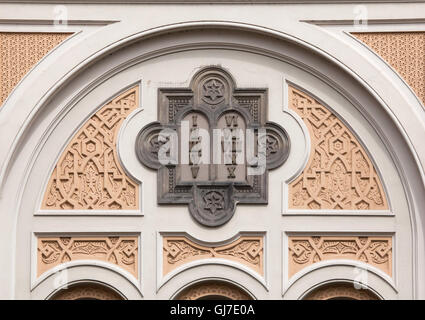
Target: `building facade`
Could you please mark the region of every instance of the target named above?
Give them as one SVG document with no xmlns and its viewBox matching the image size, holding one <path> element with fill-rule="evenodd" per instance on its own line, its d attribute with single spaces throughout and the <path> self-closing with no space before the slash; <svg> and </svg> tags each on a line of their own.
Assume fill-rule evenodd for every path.
<svg viewBox="0 0 425 320">
<path fill-rule="evenodd" d="M 334 299 L 425 299 L 425 143 L 425 1 L 196 1 L 188 3 L 170 0 L 157 3 L 142 0 L 116 1 L 0 1 L 0 267 L 0 299 Z"/>
</svg>

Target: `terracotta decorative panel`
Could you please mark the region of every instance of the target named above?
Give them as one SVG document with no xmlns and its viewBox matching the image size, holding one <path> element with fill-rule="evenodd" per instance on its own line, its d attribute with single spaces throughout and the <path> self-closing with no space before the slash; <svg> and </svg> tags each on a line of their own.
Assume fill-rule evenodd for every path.
<svg viewBox="0 0 425 320">
<path fill-rule="evenodd" d="M 135 210 L 139 208 L 138 184 L 126 175 L 119 162 L 116 147 L 117 138 L 120 127 L 125 118 L 138 106 L 139 87 L 134 87 L 114 98 L 104 106 L 89 119 L 72 139 L 61 156 L 50 178 L 42 204 L 42 209 L 53 210 Z"/>
<path fill-rule="evenodd" d="M 252 300 L 252 298 L 246 293 L 236 286 L 225 282 L 207 281 L 208 282 L 203 282 L 193 285 L 186 289 L 176 297 L 176 300 L 183 300 L 214 299 L 221 298 L 219 299 L 242 300 Z"/>
<path fill-rule="evenodd" d="M 50 300 L 124 300 L 119 294 L 108 288 L 100 285 L 88 283 L 89 284 L 80 284 L 72 286 L 66 289 L 63 289 L 53 296 Z"/>
<path fill-rule="evenodd" d="M 167 236 L 163 238 L 163 274 L 165 275 L 180 266 L 196 260 L 211 258 L 219 258 L 232 260 L 245 265 L 262 275 L 263 273 L 263 236 L 242 236 L 236 240 L 229 244 L 220 246 L 210 246 L 200 245 L 183 236 Z"/>
<path fill-rule="evenodd" d="M 0 107 L 7 97 L 13 89 L 28 71 L 50 51 L 58 45 L 70 35 L 70 33 L 42 33 L 0 32 Z"/>
<path fill-rule="evenodd" d="M 360 288 L 359 289 L 355 288 L 353 284 L 343 283 L 337 283 L 335 284 L 326 285 L 315 290 L 304 298 L 306 300 L 336 300 L 340 299 L 347 300 L 380 300 L 377 296 L 370 291 L 366 289 Z"/>
<path fill-rule="evenodd" d="M 345 259 L 354 260 L 367 263 L 383 271 L 391 276 L 392 274 L 392 237 L 345 236 L 290 236 L 289 239 L 289 278 L 304 268 L 318 262 L 335 259 Z"/>
<path fill-rule="evenodd" d="M 138 256 L 139 252 L 137 236 L 122 236 L 100 237 L 38 237 L 37 267 L 37 272 L 38 276 L 52 268 L 63 263 L 78 260 L 100 260 L 114 264 L 129 272 L 137 278 L 138 276 Z"/>
<path fill-rule="evenodd" d="M 388 208 L 382 184 L 371 160 L 358 140 L 342 121 L 331 111 L 320 103 L 303 92 L 289 86 L 289 105 L 303 120 L 309 131 L 311 142 L 311 153 L 306 167 L 299 177 L 289 184 L 289 209 L 305 209 L 362 210 L 380 210 Z"/>
<path fill-rule="evenodd" d="M 421 100 L 423 105 L 425 105 L 425 32 L 372 32 L 370 33 L 353 33 L 353 35 L 367 45 L 398 72 Z"/>
</svg>

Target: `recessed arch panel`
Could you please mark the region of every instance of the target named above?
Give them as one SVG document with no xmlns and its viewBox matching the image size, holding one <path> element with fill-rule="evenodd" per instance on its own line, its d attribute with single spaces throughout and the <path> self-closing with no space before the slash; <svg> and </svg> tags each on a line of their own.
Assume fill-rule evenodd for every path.
<svg viewBox="0 0 425 320">
<path fill-rule="evenodd" d="M 307 209 L 320 210 L 324 209 L 339 210 L 384 210 L 388 208 L 385 192 L 380 178 L 371 160 L 358 139 L 335 113 L 305 92 L 290 85 L 288 89 L 289 97 L 289 107 L 301 117 L 309 131 L 311 142 L 311 148 L 310 157 L 304 171 L 289 186 L 289 209 Z"/>
<path fill-rule="evenodd" d="M 117 136 L 122 123 L 128 115 L 138 107 L 139 99 L 139 87 L 136 86 L 120 94 L 107 103 L 88 120 L 74 136 L 65 149 L 60 157 L 50 178 L 42 203 L 42 209 L 47 210 L 137 210 L 139 206 L 139 186 L 131 177 L 127 176 L 119 162 L 116 149 Z"/>
</svg>

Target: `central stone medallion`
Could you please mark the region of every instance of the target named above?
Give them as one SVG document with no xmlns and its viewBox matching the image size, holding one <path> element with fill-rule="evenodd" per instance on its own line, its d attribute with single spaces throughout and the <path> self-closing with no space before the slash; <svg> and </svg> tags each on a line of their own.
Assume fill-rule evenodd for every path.
<svg viewBox="0 0 425 320">
<path fill-rule="evenodd" d="M 189 204 L 189 210 L 194 219 L 202 225 L 213 227 L 226 223 L 234 214 L 236 203 L 267 204 L 268 170 L 280 166 L 288 157 L 290 145 L 288 136 L 284 129 L 276 123 L 267 122 L 267 89 L 246 89 L 236 88 L 233 78 L 224 69 L 217 67 L 206 67 L 195 74 L 189 88 L 159 88 L 158 111 L 159 122 L 150 123 L 139 132 L 136 143 L 136 150 L 139 160 L 147 167 L 158 170 L 158 204 Z"/>
</svg>

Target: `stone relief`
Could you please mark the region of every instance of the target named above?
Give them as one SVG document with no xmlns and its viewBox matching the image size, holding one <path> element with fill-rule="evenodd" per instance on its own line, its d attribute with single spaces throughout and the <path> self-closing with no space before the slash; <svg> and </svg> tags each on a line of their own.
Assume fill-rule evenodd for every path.
<svg viewBox="0 0 425 320">
<path fill-rule="evenodd" d="M 163 274 L 165 275 L 180 266 L 193 261 L 202 259 L 213 258 L 229 259 L 245 265 L 261 275 L 264 273 L 263 266 L 264 263 L 263 258 L 264 253 L 263 240 L 263 236 L 242 236 L 229 244 L 218 246 L 210 246 L 200 245 L 190 240 L 184 236 L 164 236 L 163 241 Z"/>
<path fill-rule="evenodd" d="M 366 33 L 351 33 L 357 38 L 363 42 L 374 51 L 392 67 L 394 68 L 413 90 L 422 102 L 425 107 L 425 32 L 368 32 Z"/>
<path fill-rule="evenodd" d="M 390 236 L 383 237 L 361 236 L 289 236 L 289 258 L 288 265 L 289 278 L 304 268 L 320 261 L 336 259 L 347 259 L 359 261 L 369 264 L 392 276 L 392 240 Z"/>
<path fill-rule="evenodd" d="M 139 185 L 126 175 L 118 160 L 116 145 L 118 132 L 123 121 L 138 106 L 139 96 L 139 87 L 133 87 L 110 101 L 90 118 L 72 139 L 61 156 L 50 178 L 42 204 L 42 209 L 47 210 L 137 210 L 139 206 Z"/>
<path fill-rule="evenodd" d="M 133 275 L 134 277 L 138 278 L 138 236 L 121 236 L 99 237 L 62 236 L 60 237 L 38 237 L 37 258 L 37 274 L 38 276 L 58 265 L 68 262 L 78 260 L 100 260 L 114 264 L 122 268 Z"/>
<path fill-rule="evenodd" d="M 0 107 L 5 100 L 22 78 L 50 51 L 57 46 L 68 37 L 70 36 L 70 33 L 46 33 L 24 32 L 0 32 Z"/>
<path fill-rule="evenodd" d="M 73 285 L 68 288 L 61 290 L 53 296 L 50 300 L 124 300 L 120 295 L 111 289 L 104 286 L 92 283 L 85 283 L 81 284 Z"/>
<path fill-rule="evenodd" d="M 237 203 L 268 204 L 268 171 L 281 165 L 288 156 L 290 144 L 285 130 L 275 123 L 267 121 L 267 89 L 237 89 L 230 74 L 218 67 L 207 67 L 198 72 L 193 78 L 189 88 L 165 88 L 159 89 L 158 121 L 145 126 L 140 132 L 136 144 L 136 149 L 140 162 L 151 169 L 158 170 L 158 204 L 188 204 L 191 215 L 200 224 L 212 227 L 224 224 L 233 216 Z M 159 152 L 166 146 L 170 148 L 161 157 L 175 155 L 174 160 L 164 164 L 160 159 Z M 251 150 L 248 146 L 248 137 L 242 136 L 248 131 L 253 132 L 252 139 L 254 146 Z M 264 168 L 252 159 L 259 159 L 264 155 Z M 217 132 L 224 134 L 215 140 Z M 166 131 L 170 136 L 161 136 Z M 198 148 L 202 144 L 207 147 Z"/>
<path fill-rule="evenodd" d="M 253 300 L 250 296 L 242 290 L 236 286 L 232 284 L 218 281 L 207 281 L 205 282 L 197 283 L 182 291 L 175 299 L 178 300 L 192 300 L 217 298 L 235 300 Z"/>
<path fill-rule="evenodd" d="M 353 283 L 333 283 L 333 284 L 325 285 L 315 290 L 306 296 L 303 300 L 341 300 L 339 299 L 348 300 L 381 300 L 369 290 L 361 288 L 355 288 Z"/>
<path fill-rule="evenodd" d="M 299 177 L 289 184 L 289 209 L 309 209 L 318 210 L 322 209 L 343 210 L 379 210 L 388 209 L 386 198 L 382 184 L 371 160 L 357 139 L 340 119 L 333 113 L 319 102 L 297 89 L 289 86 L 289 105 L 302 119 L 309 130 L 311 142 L 311 153 L 306 167 Z"/>
</svg>

